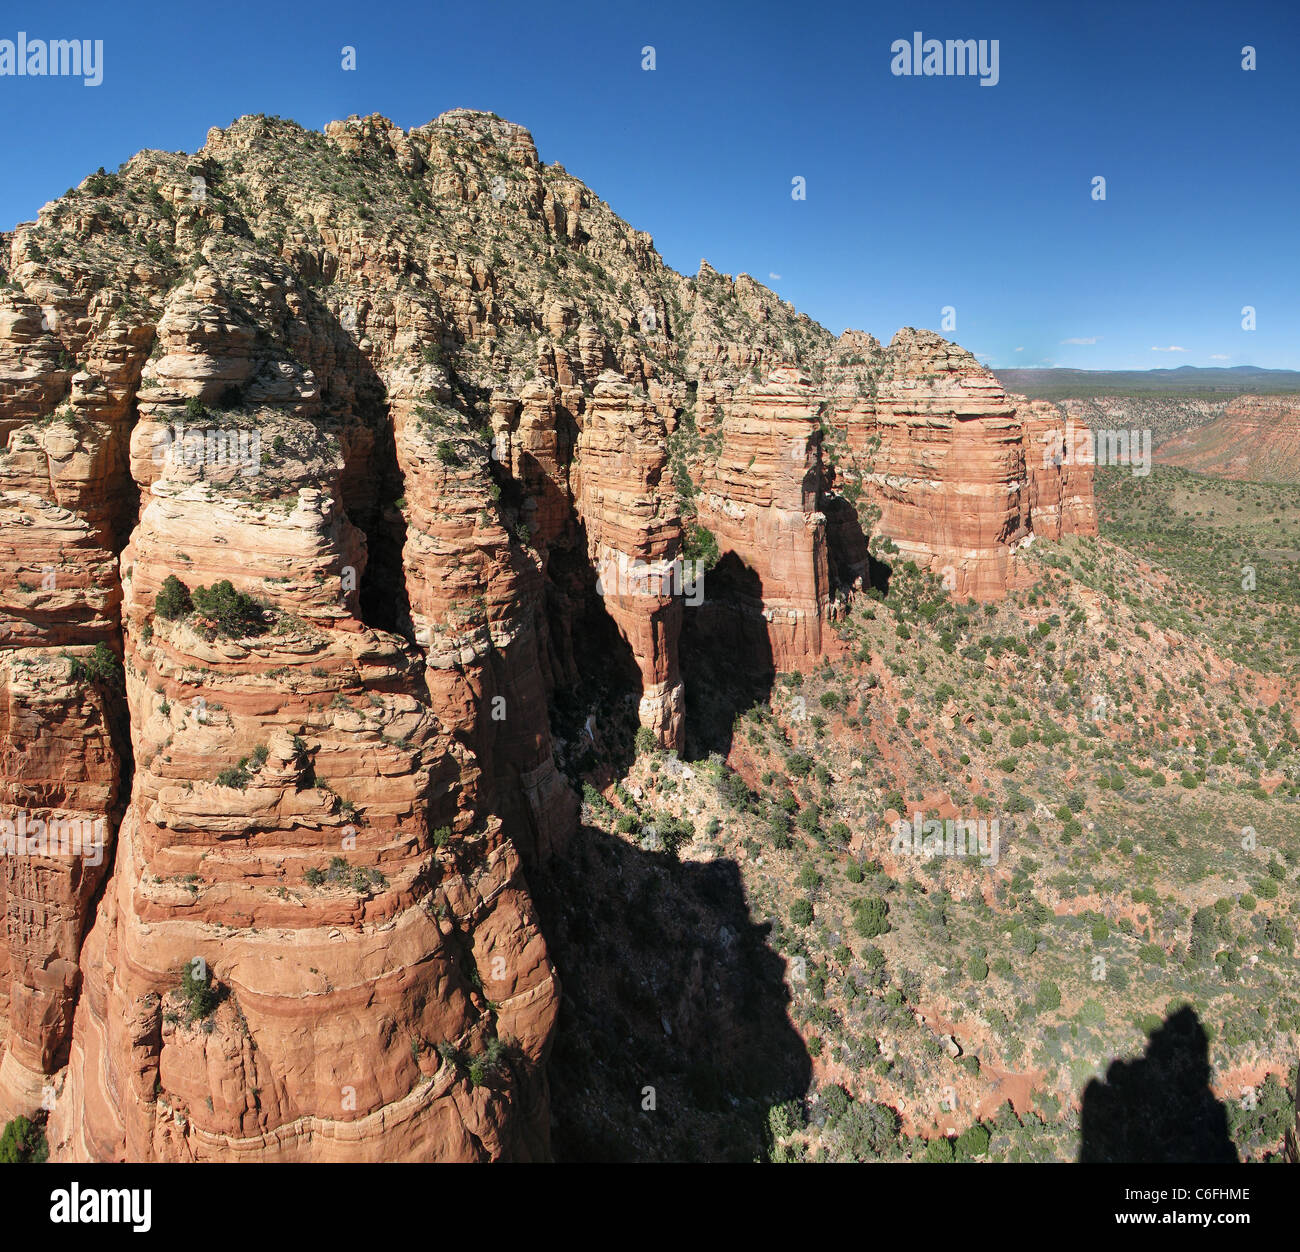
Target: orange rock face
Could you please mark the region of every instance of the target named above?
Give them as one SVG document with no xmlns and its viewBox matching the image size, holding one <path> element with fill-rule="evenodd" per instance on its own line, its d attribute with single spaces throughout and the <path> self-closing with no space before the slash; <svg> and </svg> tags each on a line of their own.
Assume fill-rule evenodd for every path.
<svg viewBox="0 0 1300 1252">
<path fill-rule="evenodd" d="M 198 446 L 158 440 L 167 390 L 211 394 L 216 381 L 264 376 L 267 363 L 244 355 L 248 337 L 235 337 L 236 367 L 219 354 L 223 334 L 197 341 L 194 353 L 164 352 L 148 375 L 165 380 L 143 408 L 132 451 L 144 507 L 122 558 L 128 698 L 136 769 L 130 810 L 119 836 L 114 879 L 81 958 L 85 979 L 65 1088 L 50 1122 L 59 1152 L 74 1159 L 460 1159 L 546 1155 L 543 1061 L 558 987 L 528 899 L 518 854 L 494 813 L 473 735 L 478 700 L 490 697 L 471 658 L 455 650 L 454 680 L 441 682 L 446 653 L 415 609 L 428 585 L 471 601 L 460 575 L 491 591 L 492 569 L 472 566 L 474 553 L 501 554 L 454 527 L 439 551 L 407 544 L 416 645 L 359 619 L 358 587 L 366 575 L 366 541 L 342 507 L 343 454 L 308 369 L 294 370 L 277 407 L 261 406 L 235 458 L 199 459 Z M 216 633 L 201 613 L 171 621 L 156 611 L 163 580 L 179 569 L 191 588 L 230 579 L 262 607 L 244 631 Z M 202 308 L 164 313 L 159 327 L 221 325 L 221 282 L 204 277 L 176 298 Z M 196 961 L 218 990 L 216 1008 L 196 1021 L 179 988 Z M 468 1085 L 459 1056 L 472 1065 L 504 1048 L 491 1083 Z M 520 598 L 508 582 L 496 587 L 495 619 Z M 399 446 L 413 481 L 420 473 L 398 423 Z"/>
<path fill-rule="evenodd" d="M 1034 535 L 1053 540 L 1070 533 L 1097 534 L 1097 523 L 1092 492 L 1092 465 L 1071 454 L 1071 448 L 1077 452 L 1084 428 L 1062 415 L 1059 409 L 1044 401 L 1028 401 L 1016 396 L 1017 411 L 1023 423 L 1025 468 L 1028 476 L 1027 521 Z"/>
<path fill-rule="evenodd" d="M 71 674 L 69 661 L 49 648 L 14 648 L 0 653 L 0 845 L 0 895 L 6 919 L 6 943 L 0 951 L 0 1018 L 5 1024 L 6 1049 L 0 1067 L 0 1104 L 13 1112 L 48 1106 L 45 1088 L 67 1062 L 75 1007 L 82 982 L 78 961 L 94 893 L 110 870 L 120 783 L 120 760 L 112 729 L 111 699 Z M 30 853 L 18 848 L 28 840 L 37 841 Z M 84 657 L 87 648 L 69 650 Z"/>
<path fill-rule="evenodd" d="M 611 373 L 601 375 L 582 421 L 573 476 L 576 512 L 587 537 L 588 558 L 599 574 L 597 589 L 620 634 L 627 640 L 642 678 L 638 718 L 665 747 L 681 748 L 684 734 L 684 694 L 678 661 L 683 596 L 673 591 L 673 566 L 681 557 L 681 521 L 663 481 L 667 463 L 665 426 L 649 401 L 636 395 L 633 385 Z"/>
<path fill-rule="evenodd" d="M 880 508 L 879 532 L 893 541 L 903 556 L 944 577 L 947 588 L 959 597 L 998 598 L 1013 581 L 1018 547 L 1032 534 L 1052 538 L 1074 531 L 1094 533 L 1090 465 L 1061 466 L 1046 450 L 1065 440 L 1064 419 L 1052 405 L 1008 396 L 995 377 L 968 353 L 929 331 L 900 330 L 884 354 L 875 396 L 865 401 L 836 398 L 829 420 L 845 428 L 848 448 L 864 474 L 869 497 Z"/>
<path fill-rule="evenodd" d="M 528 869 L 563 853 L 578 814 L 574 702 L 626 668 L 633 721 L 671 749 L 685 743 L 684 640 L 708 632 L 736 671 L 757 677 L 810 664 L 835 644 L 828 623 L 873 570 L 867 540 L 884 537 L 930 569 L 952 567 L 956 594 L 997 595 L 1013 577 L 1018 543 L 1094 527 L 1088 471 L 1041 455 L 1064 432 L 1053 409 L 1008 397 L 968 354 L 928 332 L 902 331 L 888 348 L 854 331 L 837 340 L 747 276 L 674 274 L 651 245 L 558 166 L 542 166 L 526 130 L 459 109 L 408 133 L 379 117 L 332 123 L 322 136 L 269 118 L 242 119 L 192 158 L 142 152 L 114 176 L 97 176 L 4 239 L 0 331 L 0 817 L 101 831 L 100 856 L 26 844 L 2 858 L 7 940 L 0 948 L 0 1115 L 46 1108 L 53 1154 L 61 1160 L 447 1160 L 544 1158 L 548 1153 L 546 1063 L 560 991 L 527 885 Z M 576 711 L 593 743 L 612 712 Z M 696 585 L 682 562 L 715 561 Z"/>
<path fill-rule="evenodd" d="M 744 385 L 729 394 L 716 395 L 715 422 L 701 425 L 702 433 L 722 436 L 720 452 L 700 473 L 700 520 L 717 538 L 720 552 L 733 554 L 751 574 L 755 594 L 747 607 L 765 621 L 775 669 L 790 670 L 822 654 L 822 630 L 828 611 L 830 587 L 824 513 L 820 512 L 821 492 L 819 398 L 806 374 L 792 368 L 778 368 L 761 384 Z M 708 408 L 711 393 L 701 392 L 701 407 Z"/>
</svg>

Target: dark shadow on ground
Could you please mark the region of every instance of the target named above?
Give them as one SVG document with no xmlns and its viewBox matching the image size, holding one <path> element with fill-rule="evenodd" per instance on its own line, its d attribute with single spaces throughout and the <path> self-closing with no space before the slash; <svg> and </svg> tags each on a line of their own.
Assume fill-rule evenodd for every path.
<svg viewBox="0 0 1300 1252">
<path fill-rule="evenodd" d="M 768 926 L 750 918 L 741 877 L 733 861 L 680 863 L 668 852 L 650 852 L 584 824 L 566 849 L 531 879 L 549 947 L 560 973 L 564 992 L 550 1065 L 553 1152 L 558 1161 L 753 1161 L 764 1153 L 764 1130 L 769 1106 L 806 1095 L 811 1075 L 810 1059 L 789 1018 L 783 959 L 768 947 Z M 644 1108 L 653 1087 L 654 1109 Z"/>
<path fill-rule="evenodd" d="M 760 576 L 730 551 L 703 575 L 703 600 L 697 605 L 686 604 L 679 652 L 686 693 L 686 759 L 701 759 L 716 751 L 725 757 L 731 748 L 733 726 L 737 716 L 769 697 L 775 677 L 775 666 L 763 608 L 763 591 Z"/>
<path fill-rule="evenodd" d="M 546 649 L 554 685 L 551 708 L 551 728 L 558 747 L 557 762 L 577 785 L 582 774 L 590 773 L 601 786 L 625 775 L 635 758 L 635 738 L 642 681 L 631 647 L 620 633 L 597 589 L 597 574 L 586 557 L 586 530 L 579 522 L 572 546 L 552 548 L 548 561 L 546 590 Z"/>
<path fill-rule="evenodd" d="M 1227 1163 L 1239 1160 L 1229 1134 L 1226 1109 L 1211 1092 L 1208 1039 L 1195 1011 L 1190 1006 L 1179 1009 L 1150 1035 L 1145 1056 L 1131 1061 L 1115 1060 L 1108 1069 L 1104 1083 L 1093 1078 L 1082 1094 L 1080 1162 L 1122 1163 Z"/>
<path fill-rule="evenodd" d="M 873 589 L 887 596 L 892 571 L 890 566 L 871 555 L 866 535 L 855 507 L 846 498 L 829 494 L 823 497 L 822 508 L 825 516 L 829 561 L 833 587 L 838 591 L 852 591 L 860 582 L 863 590 Z"/>
</svg>

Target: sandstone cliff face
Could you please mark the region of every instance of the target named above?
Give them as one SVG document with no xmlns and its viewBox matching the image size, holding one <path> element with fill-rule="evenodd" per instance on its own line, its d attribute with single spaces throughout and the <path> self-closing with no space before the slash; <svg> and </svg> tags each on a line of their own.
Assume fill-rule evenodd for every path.
<svg viewBox="0 0 1300 1252">
<path fill-rule="evenodd" d="M 461 1159 L 471 1155 L 529 1155 L 529 1131 L 485 1088 L 471 1093 L 433 1049 L 441 1041 L 478 1055 L 492 1037 L 516 1040 L 526 1066 L 540 1060 L 549 1030 L 554 978 L 528 904 L 517 854 L 495 819 L 481 819 L 462 794 L 477 785 L 475 761 L 433 711 L 421 657 L 400 638 L 361 623 L 338 575 L 349 567 L 364 575 L 364 540 L 338 507 L 339 462 L 316 456 L 307 424 L 266 414 L 263 427 L 309 455 L 285 459 L 252 499 L 165 463 L 122 560 L 132 572 L 123 614 L 136 777 L 110 892 L 82 959 L 86 977 L 66 1091 L 51 1122 L 66 1153 L 93 1158 Z M 239 639 L 212 639 L 192 620 L 169 622 L 153 612 L 161 580 L 180 564 L 196 587 L 230 574 L 269 607 L 266 629 Z M 201 1024 L 190 1023 L 177 995 L 177 966 L 199 960 L 211 971 L 224 999 Z M 247 781 L 220 774 L 251 757 Z"/>
<path fill-rule="evenodd" d="M 562 853 L 577 818 L 575 734 L 558 732 L 556 708 L 614 660 L 596 640 L 616 639 L 626 656 L 635 720 L 666 747 L 685 742 L 684 615 L 741 633 L 734 664 L 755 671 L 806 667 L 833 646 L 827 623 L 871 571 L 867 539 L 884 536 L 929 568 L 955 567 L 958 594 L 997 595 L 1012 576 L 1017 542 L 1092 526 L 1090 478 L 1032 458 L 1054 413 L 1009 398 L 969 355 L 927 332 L 902 331 L 888 348 L 854 331 L 837 340 L 748 277 L 668 271 L 651 244 L 559 167 L 543 165 L 526 130 L 461 109 L 407 133 L 379 117 L 332 123 L 321 135 L 263 117 L 213 131 L 195 158 L 141 152 L 116 175 L 96 175 L 6 239 L 0 326 L 0 793 L 5 816 L 102 822 L 104 856 L 5 855 L 2 891 L 9 926 L 0 958 L 0 1114 L 47 1106 L 54 1154 L 65 1159 L 462 1159 L 547 1155 L 545 1064 L 560 991 L 528 891 L 527 869 Z M 712 558 L 698 607 L 685 608 L 681 559 Z M 232 621 L 199 592 L 228 582 L 244 599 Z M 195 596 L 168 607 L 169 575 Z"/>
<path fill-rule="evenodd" d="M 717 538 L 720 552 L 732 554 L 755 575 L 756 599 L 743 607 L 765 619 L 773 661 L 778 671 L 795 668 L 822 653 L 822 628 L 827 616 L 830 587 L 824 516 L 820 510 L 821 500 L 819 398 L 806 374 L 791 368 L 776 368 L 762 384 L 744 384 L 734 389 L 700 388 L 701 407 L 716 404 L 714 419 L 700 424 L 704 437 L 721 436 L 721 446 L 716 456 L 706 461 L 700 474 L 699 514 L 702 522 Z"/>
<path fill-rule="evenodd" d="M 905 328 L 880 355 L 871 379 L 874 395 L 845 397 L 842 390 L 833 400 L 829 421 L 843 429 L 850 460 L 860 474 L 869 499 L 879 510 L 878 530 L 894 542 L 903 556 L 940 575 L 957 597 L 997 598 L 1015 578 L 1017 548 L 1031 534 L 1058 539 L 1063 532 L 1094 533 L 1090 466 L 1062 465 L 1054 452 L 1065 445 L 1065 419 L 1052 405 L 1007 395 L 995 377 L 967 352 L 929 332 Z M 855 340 L 845 346 L 861 353 L 865 345 Z"/>
<path fill-rule="evenodd" d="M 1097 522 L 1092 493 L 1092 466 L 1078 459 L 1076 452 L 1087 432 L 1083 424 L 1062 416 L 1059 410 L 1049 402 L 1014 397 L 1023 428 L 1025 468 L 1028 478 L 1027 519 L 1034 534 L 1045 539 L 1059 539 L 1064 533 L 1097 534 Z"/>
<path fill-rule="evenodd" d="M 681 555 L 682 523 L 663 481 L 667 462 L 665 425 L 648 400 L 637 396 L 632 386 L 609 371 L 598 379 L 577 440 L 574 480 L 576 509 L 587 538 L 589 559 L 600 574 L 598 588 L 606 609 L 630 647 L 641 675 L 639 719 L 666 747 L 679 748 L 683 742 L 684 693 L 677 660 L 683 601 L 673 590 L 669 568 Z M 637 566 L 648 567 L 641 583 Z"/>
<path fill-rule="evenodd" d="M 53 328 L 61 325 L 74 343 L 77 321 L 60 322 L 63 311 L 87 310 L 36 282 L 32 298 L 7 290 L 0 303 L 0 435 L 7 443 L 0 461 L 0 824 L 0 895 L 7 921 L 0 966 L 0 1030 L 6 1046 L 0 1065 L 0 1113 L 47 1107 L 50 1078 L 67 1064 L 81 974 L 77 965 L 94 895 L 112 866 L 114 830 L 121 815 L 125 709 L 119 688 L 90 682 L 84 664 L 95 646 L 116 641 L 121 589 L 115 546 L 115 525 L 123 503 L 120 490 L 124 404 L 113 390 L 131 334 L 109 320 L 96 359 L 106 377 L 102 384 L 77 368 Z"/>
</svg>

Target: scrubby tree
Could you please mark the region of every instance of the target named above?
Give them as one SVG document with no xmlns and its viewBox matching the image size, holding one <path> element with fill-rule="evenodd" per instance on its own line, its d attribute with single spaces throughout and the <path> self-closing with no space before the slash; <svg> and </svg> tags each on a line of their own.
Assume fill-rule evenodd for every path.
<svg viewBox="0 0 1300 1252">
<path fill-rule="evenodd" d="M 19 1116 L 7 1123 L 0 1137 L 0 1163 L 42 1163 L 48 1158 L 48 1145 L 43 1129 L 24 1116 Z"/>
<path fill-rule="evenodd" d="M 249 596 L 236 590 L 229 580 L 221 580 L 208 588 L 196 587 L 190 595 L 195 613 L 207 621 L 218 635 L 236 638 L 257 633 L 262 629 L 262 607 Z"/>
<path fill-rule="evenodd" d="M 192 603 L 189 588 L 174 575 L 168 575 L 162 584 L 155 600 L 155 611 L 157 615 L 168 620 L 175 620 L 191 611 Z"/>
<path fill-rule="evenodd" d="M 872 896 L 855 902 L 853 906 L 854 918 L 854 926 L 857 933 L 866 938 L 873 938 L 887 932 L 891 928 L 887 919 L 888 905 L 882 898 Z"/>
</svg>

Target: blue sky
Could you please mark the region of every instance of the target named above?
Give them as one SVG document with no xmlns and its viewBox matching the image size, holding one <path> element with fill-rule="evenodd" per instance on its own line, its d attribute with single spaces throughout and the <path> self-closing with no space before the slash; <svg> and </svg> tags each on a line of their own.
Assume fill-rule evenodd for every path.
<svg viewBox="0 0 1300 1252">
<path fill-rule="evenodd" d="M 940 329 L 945 305 L 956 311 L 951 337 L 993 364 L 1126 368 L 1251 364 L 1300 369 L 1300 5 L 1293 3 L 1006 3 L 827 4 L 571 1 L 563 5 L 229 1 L 218 6 L 79 3 L 5 5 L 0 37 L 103 39 L 104 84 L 91 88 L 69 79 L 0 77 L 1 229 L 10 228 L 102 164 L 110 170 L 142 147 L 195 151 L 209 128 L 250 112 L 281 114 L 312 128 L 352 113 L 381 112 L 407 128 L 460 105 L 494 111 L 533 130 L 543 161 L 562 163 L 635 226 L 651 233 L 667 263 L 693 274 L 702 256 L 722 272 L 749 272 L 837 333 L 850 325 L 888 339 L 901 324 Z M 999 40 L 999 80 L 891 75 L 892 43 L 917 31 L 926 38 Z M 357 48 L 356 71 L 339 68 L 343 45 Z M 1257 48 L 1257 70 L 1243 71 L 1241 48 Z M 657 69 L 641 69 L 643 46 L 655 46 Z M 1241 329 L 1244 305 L 1256 308 L 1257 329 Z M 1107 178 L 1105 202 L 1091 198 L 1095 175 Z M 791 199 L 793 177 L 806 179 L 806 200 Z"/>
</svg>

